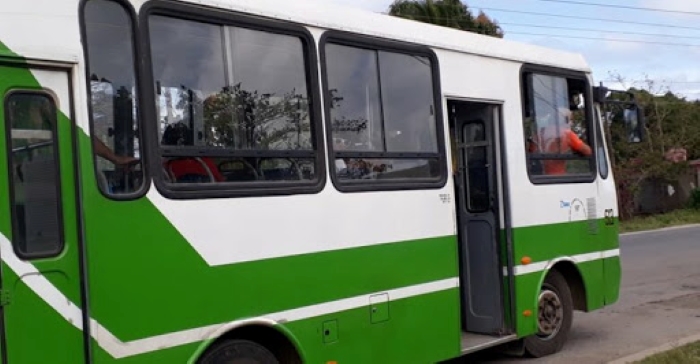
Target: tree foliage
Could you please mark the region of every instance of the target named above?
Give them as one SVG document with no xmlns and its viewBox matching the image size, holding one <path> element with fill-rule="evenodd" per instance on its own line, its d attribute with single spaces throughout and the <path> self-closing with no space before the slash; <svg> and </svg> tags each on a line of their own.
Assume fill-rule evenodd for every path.
<svg viewBox="0 0 700 364">
<path fill-rule="evenodd" d="M 389 14 L 395 16 L 441 26 L 453 28 L 492 36 L 502 38 L 504 34 L 501 28 L 496 21 L 488 17 L 485 13 L 481 12 L 474 17 L 467 5 L 458 0 L 395 0 L 389 9 Z"/>
</svg>

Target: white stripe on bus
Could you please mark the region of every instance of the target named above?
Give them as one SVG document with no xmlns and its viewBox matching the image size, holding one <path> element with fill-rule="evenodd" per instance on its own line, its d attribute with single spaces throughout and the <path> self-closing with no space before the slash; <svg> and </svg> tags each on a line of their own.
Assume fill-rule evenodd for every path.
<svg viewBox="0 0 700 364">
<path fill-rule="evenodd" d="M 613 249 L 611 250 L 601 251 L 582 254 L 571 256 L 564 256 L 552 260 L 533 263 L 526 265 L 517 265 L 514 269 L 515 276 L 530 274 L 545 271 L 552 267 L 555 264 L 562 261 L 569 261 L 577 264 L 599 260 L 616 257 L 620 257 L 620 249 Z M 504 267 L 504 276 L 508 275 L 507 269 Z"/>
</svg>

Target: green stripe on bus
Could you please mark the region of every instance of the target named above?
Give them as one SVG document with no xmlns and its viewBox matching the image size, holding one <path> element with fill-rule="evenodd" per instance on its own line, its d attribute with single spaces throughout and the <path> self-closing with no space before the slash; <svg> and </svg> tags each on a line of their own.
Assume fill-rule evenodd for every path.
<svg viewBox="0 0 700 364">
<path fill-rule="evenodd" d="M 516 228 L 513 233 L 514 245 L 514 259 L 516 265 L 520 264 L 520 259 L 524 257 L 530 257 L 533 262 L 546 261 L 556 257 L 570 256 L 619 248 L 618 231 L 618 225 L 606 225 L 604 219 L 592 222 L 596 226 L 593 232 L 590 221 L 581 221 Z"/>
</svg>

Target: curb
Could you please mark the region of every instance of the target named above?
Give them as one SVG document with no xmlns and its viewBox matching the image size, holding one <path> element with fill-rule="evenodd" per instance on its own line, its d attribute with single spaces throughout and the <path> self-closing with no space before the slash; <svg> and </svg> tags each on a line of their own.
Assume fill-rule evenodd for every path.
<svg viewBox="0 0 700 364">
<path fill-rule="evenodd" d="M 693 228 L 697 228 L 700 227 L 700 224 L 689 224 L 687 225 L 682 225 L 663 228 L 657 229 L 648 230 L 619 234 L 620 237 L 626 236 L 630 236 L 646 234 L 651 233 L 661 232 L 677 230 Z"/>
<path fill-rule="evenodd" d="M 667 351 L 674 349 L 678 347 L 684 346 L 691 343 L 700 341 L 700 334 L 697 334 L 681 339 L 640 352 L 608 362 L 607 364 L 622 364 L 633 363 L 644 359 L 650 356 Z"/>
</svg>

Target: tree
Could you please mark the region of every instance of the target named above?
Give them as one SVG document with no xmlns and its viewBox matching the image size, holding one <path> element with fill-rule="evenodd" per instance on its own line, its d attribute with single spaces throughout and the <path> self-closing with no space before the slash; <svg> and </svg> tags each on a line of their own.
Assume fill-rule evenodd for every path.
<svg viewBox="0 0 700 364">
<path fill-rule="evenodd" d="M 466 5 L 459 0 L 395 0 L 389 8 L 389 15 L 423 22 L 492 36 L 502 38 L 503 32 L 497 22 L 488 17 L 485 13 L 481 12 L 475 17 Z"/>
</svg>

